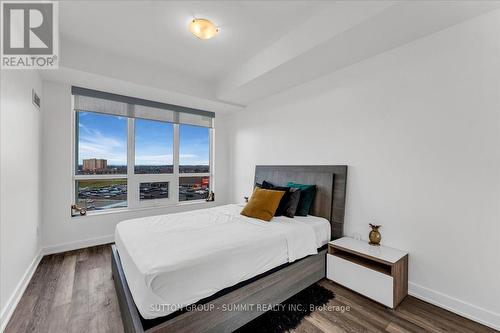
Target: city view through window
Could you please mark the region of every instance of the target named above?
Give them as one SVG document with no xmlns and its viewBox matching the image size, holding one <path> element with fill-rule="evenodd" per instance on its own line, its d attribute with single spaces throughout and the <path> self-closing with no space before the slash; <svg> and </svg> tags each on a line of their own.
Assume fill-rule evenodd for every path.
<svg viewBox="0 0 500 333">
<path fill-rule="evenodd" d="M 127 153 L 128 119 L 123 117 L 87 112 L 78 112 L 77 148 L 78 164 L 75 171 L 75 175 L 85 175 L 86 179 L 77 179 L 75 184 L 77 201 L 79 205 L 91 210 L 127 207 L 127 183 L 127 178 L 134 176 L 127 174 Z M 210 172 L 209 162 L 210 158 L 210 133 L 208 128 L 188 125 L 179 124 L 179 201 L 204 199 L 209 195 L 209 176 L 182 176 L 182 174 L 197 174 Z M 134 174 L 146 175 L 151 174 L 173 174 L 174 125 L 170 123 L 141 119 L 135 119 L 135 130 L 134 141 L 135 145 Z M 140 182 L 140 201 L 146 201 L 150 199 L 168 199 L 169 195 L 170 181 L 163 182 Z M 102 179 L 97 175 L 116 175 L 118 178 Z M 96 179 L 88 179 L 91 175 L 96 175 Z"/>
</svg>

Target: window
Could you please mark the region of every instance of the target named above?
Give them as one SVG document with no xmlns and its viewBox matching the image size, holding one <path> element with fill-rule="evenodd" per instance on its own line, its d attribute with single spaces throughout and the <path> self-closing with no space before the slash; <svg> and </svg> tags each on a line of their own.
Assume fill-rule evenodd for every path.
<svg viewBox="0 0 500 333">
<path fill-rule="evenodd" d="M 169 182 L 153 182 L 149 183 L 140 183 L 140 200 L 166 199 L 169 197 Z"/>
<path fill-rule="evenodd" d="M 197 177 L 180 177 L 179 182 L 179 201 L 197 200 L 206 199 L 209 193 L 209 176 L 199 176 Z"/>
<path fill-rule="evenodd" d="M 210 189 L 209 183 L 210 175 L 210 129 L 205 127 L 181 124 L 180 126 L 179 171 L 181 175 L 179 179 L 179 201 L 198 200 L 207 199 Z"/>
<path fill-rule="evenodd" d="M 105 180 L 77 180 L 76 182 L 77 204 L 82 207 L 86 207 L 88 211 L 112 208 L 120 208 L 127 207 L 127 179 L 107 179 Z"/>
<path fill-rule="evenodd" d="M 75 202 L 89 211 L 170 205 L 189 200 L 204 200 L 208 197 L 213 185 L 212 149 L 213 135 L 213 113 L 91 90 L 72 87 L 73 96 L 75 164 L 74 173 Z"/>
<path fill-rule="evenodd" d="M 180 142 L 179 173 L 209 173 L 209 165 L 210 145 L 209 138 L 210 134 L 208 128 L 189 125 L 180 125 Z"/>
<path fill-rule="evenodd" d="M 140 119 L 135 119 L 135 163 L 134 168 L 135 174 L 150 174 L 173 173 L 173 124 L 164 122 Z"/>
<path fill-rule="evenodd" d="M 127 119 L 122 117 L 89 112 L 77 112 L 77 131 L 78 135 L 77 146 L 77 157 L 78 161 L 76 173 L 80 175 L 101 174 L 127 174 Z"/>
</svg>

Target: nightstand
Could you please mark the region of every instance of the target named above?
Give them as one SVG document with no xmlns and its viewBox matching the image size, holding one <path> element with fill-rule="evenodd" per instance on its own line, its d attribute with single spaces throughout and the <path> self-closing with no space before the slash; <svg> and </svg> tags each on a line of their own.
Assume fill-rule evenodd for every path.
<svg viewBox="0 0 500 333">
<path fill-rule="evenodd" d="M 327 278 L 339 284 L 359 293 L 384 305 L 390 308 L 396 308 L 399 303 L 406 297 L 408 289 L 408 253 L 400 250 L 384 246 L 375 246 L 369 245 L 367 241 L 356 240 L 348 237 L 344 237 L 328 243 L 327 266 Z"/>
</svg>

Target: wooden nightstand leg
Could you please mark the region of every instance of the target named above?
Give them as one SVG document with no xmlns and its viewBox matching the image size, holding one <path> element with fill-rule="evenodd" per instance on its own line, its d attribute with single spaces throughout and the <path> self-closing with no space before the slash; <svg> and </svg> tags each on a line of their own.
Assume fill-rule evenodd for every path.
<svg viewBox="0 0 500 333">
<path fill-rule="evenodd" d="M 394 310 L 408 294 L 408 255 L 407 255 L 393 265 L 392 270 L 392 274 L 394 281 L 394 301 L 393 299 Z"/>
</svg>

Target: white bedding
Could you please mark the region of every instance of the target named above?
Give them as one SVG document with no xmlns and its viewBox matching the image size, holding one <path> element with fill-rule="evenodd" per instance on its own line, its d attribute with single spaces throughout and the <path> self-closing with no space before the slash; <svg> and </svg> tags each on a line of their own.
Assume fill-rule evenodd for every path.
<svg viewBox="0 0 500 333">
<path fill-rule="evenodd" d="M 284 217 L 274 217 L 270 223 L 239 215 L 243 205 L 227 205 L 218 207 L 174 214 L 148 217 L 124 221 L 116 225 L 115 240 L 130 291 L 141 314 L 146 320 L 166 315 L 226 288 L 265 272 L 287 262 L 292 262 L 305 256 L 317 253 L 317 249 L 328 242 L 330 238 L 330 223 L 325 219 L 311 216 L 290 218 Z"/>
</svg>

